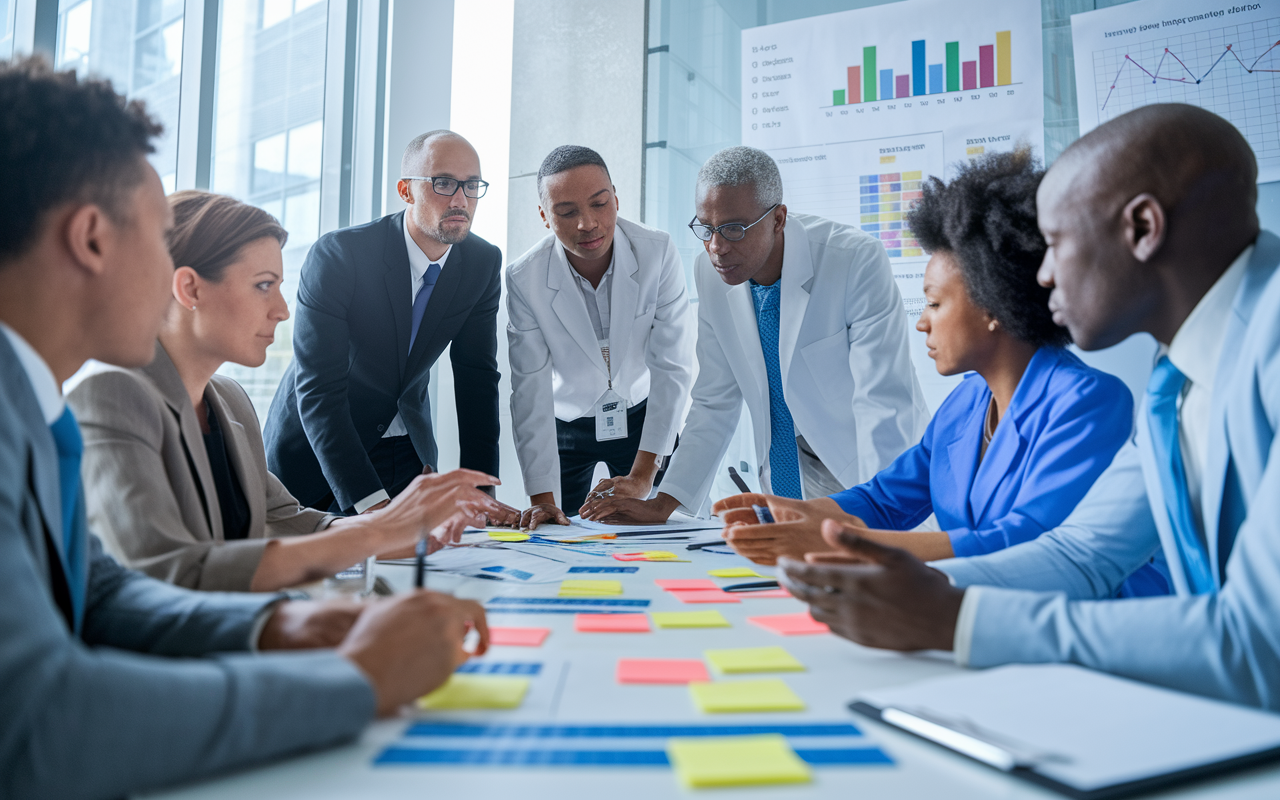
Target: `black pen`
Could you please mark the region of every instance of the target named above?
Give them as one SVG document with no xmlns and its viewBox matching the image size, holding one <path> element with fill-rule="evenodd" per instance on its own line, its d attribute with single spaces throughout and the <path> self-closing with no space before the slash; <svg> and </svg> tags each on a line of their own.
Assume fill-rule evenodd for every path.
<svg viewBox="0 0 1280 800">
<path fill-rule="evenodd" d="M 416 549 L 416 565 L 415 588 L 420 589 L 424 589 L 425 585 L 427 546 L 426 538 L 424 537 L 417 542 Z"/>
<path fill-rule="evenodd" d="M 731 479 L 737 487 L 742 493 L 750 493 L 751 491 L 749 487 L 742 478 L 733 466 L 728 467 L 728 472 Z"/>
<path fill-rule="evenodd" d="M 780 588 L 779 582 L 775 580 L 762 581 L 731 585 L 722 587 L 722 591 L 731 593 L 736 592 L 747 592 Z"/>
<path fill-rule="evenodd" d="M 686 550 L 699 550 L 708 547 L 723 545 L 727 546 L 727 543 L 722 539 L 715 540 L 686 545 Z"/>
</svg>

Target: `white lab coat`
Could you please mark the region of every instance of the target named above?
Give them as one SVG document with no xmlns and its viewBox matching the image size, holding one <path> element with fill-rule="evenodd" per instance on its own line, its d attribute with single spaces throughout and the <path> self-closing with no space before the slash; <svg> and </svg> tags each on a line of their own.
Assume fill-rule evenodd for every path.
<svg viewBox="0 0 1280 800">
<path fill-rule="evenodd" d="M 512 383 L 511 409 L 513 432 L 527 495 L 560 491 L 560 468 L 555 419 L 570 421 L 592 413 L 594 405 L 608 388 L 609 377 L 581 291 L 560 242 L 550 234 L 509 266 L 507 272 L 508 336 Z M 688 408 L 693 372 L 694 327 L 681 260 L 669 234 L 618 218 L 615 230 L 609 341 L 614 390 L 632 406 L 649 399 L 639 449 L 669 456 Z"/>
<path fill-rule="evenodd" d="M 848 487 L 867 481 L 922 437 L 930 417 L 909 354 L 907 319 L 887 256 L 880 242 L 855 228 L 810 215 L 789 214 L 786 226 L 780 304 L 779 354 L 784 395 L 797 431 L 840 485 Z M 770 492 L 768 457 L 771 441 L 769 387 L 749 283 L 727 286 L 711 266 L 705 252 L 696 259 L 695 278 L 699 296 L 697 354 L 699 369 L 687 422 L 661 487 L 689 513 L 704 513 L 713 479 L 737 425 L 744 399 L 751 416 L 761 488 Z"/>
</svg>

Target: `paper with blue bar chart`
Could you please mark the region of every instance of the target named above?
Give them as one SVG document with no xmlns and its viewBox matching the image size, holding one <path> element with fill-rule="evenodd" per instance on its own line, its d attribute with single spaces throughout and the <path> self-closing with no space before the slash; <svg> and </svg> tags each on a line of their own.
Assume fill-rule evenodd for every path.
<svg viewBox="0 0 1280 800">
<path fill-rule="evenodd" d="M 1071 16 L 1080 128 L 1082 134 L 1134 108 L 1153 103 L 1176 102 L 1196 105 L 1218 114 L 1234 124 L 1249 141 L 1259 162 L 1258 182 L 1280 181 L 1280 16 L 1280 1 L 1265 0 L 1261 2 L 1206 4 L 1200 0 L 1141 0 L 1133 3 Z"/>
<path fill-rule="evenodd" d="M 948 0 L 909 0 L 749 29 L 742 32 L 742 141 L 767 151 L 780 163 L 788 209 L 855 225 L 882 241 L 891 261 L 911 324 L 913 361 L 930 407 L 935 410 L 959 379 L 939 377 L 915 323 L 923 307 L 923 274 L 927 257 L 903 220 L 928 176 L 946 177 L 954 164 L 994 150 L 1009 150 L 1023 143 L 1042 153 L 1044 109 L 1040 3 L 1023 0 L 1000 0 L 979 5 Z"/>
</svg>

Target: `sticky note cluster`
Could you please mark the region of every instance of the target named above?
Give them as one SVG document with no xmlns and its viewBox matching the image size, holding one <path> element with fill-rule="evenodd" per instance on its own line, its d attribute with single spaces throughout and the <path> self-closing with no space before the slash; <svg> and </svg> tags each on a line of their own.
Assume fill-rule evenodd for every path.
<svg viewBox="0 0 1280 800">
<path fill-rule="evenodd" d="M 418 700 L 418 706 L 425 710 L 496 709 L 511 709 L 519 707 L 530 685 L 530 678 L 474 674 L 463 674 L 455 673 L 439 688 Z"/>
<path fill-rule="evenodd" d="M 782 734 L 705 738 L 671 738 L 667 745 L 667 755 L 681 783 L 689 788 L 805 783 L 811 780 L 811 769 L 797 755 Z"/>
<path fill-rule="evenodd" d="M 616 580 L 563 580 L 560 586 L 559 597 L 604 597 L 620 595 L 623 593 L 621 582 Z"/>
</svg>

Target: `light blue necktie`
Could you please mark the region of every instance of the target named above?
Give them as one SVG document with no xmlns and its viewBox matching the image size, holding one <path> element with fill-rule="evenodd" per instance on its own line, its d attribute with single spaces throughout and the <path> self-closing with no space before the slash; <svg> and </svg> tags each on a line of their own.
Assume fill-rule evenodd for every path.
<svg viewBox="0 0 1280 800">
<path fill-rule="evenodd" d="M 1151 439 L 1156 463 L 1159 467 L 1162 492 L 1171 527 L 1180 552 L 1185 574 L 1192 593 L 1199 594 L 1216 591 L 1216 582 L 1201 540 L 1187 489 L 1187 481 L 1179 437 L 1178 400 L 1187 379 L 1165 355 L 1159 359 L 1149 381 L 1147 392 Z"/>
<path fill-rule="evenodd" d="M 420 328 L 424 313 L 426 307 L 442 269 L 438 263 L 431 263 L 423 276 L 423 284 L 414 300 L 412 311 L 411 333 L 409 349 L 411 353 L 413 344 Z"/>
<path fill-rule="evenodd" d="M 82 620 L 86 579 L 85 536 L 82 527 L 78 525 L 80 497 L 80 472 L 83 450 L 83 442 L 78 425 L 69 407 L 62 414 L 50 427 L 58 455 L 60 499 L 62 518 L 62 530 L 63 562 L 73 609 L 74 628 L 78 631 Z"/>
<path fill-rule="evenodd" d="M 803 499 L 794 422 L 784 398 L 779 356 L 780 283 L 764 286 L 752 282 L 751 286 L 761 344 L 768 378 L 770 402 L 771 444 L 769 455 L 771 489 L 775 496 Z"/>
</svg>

